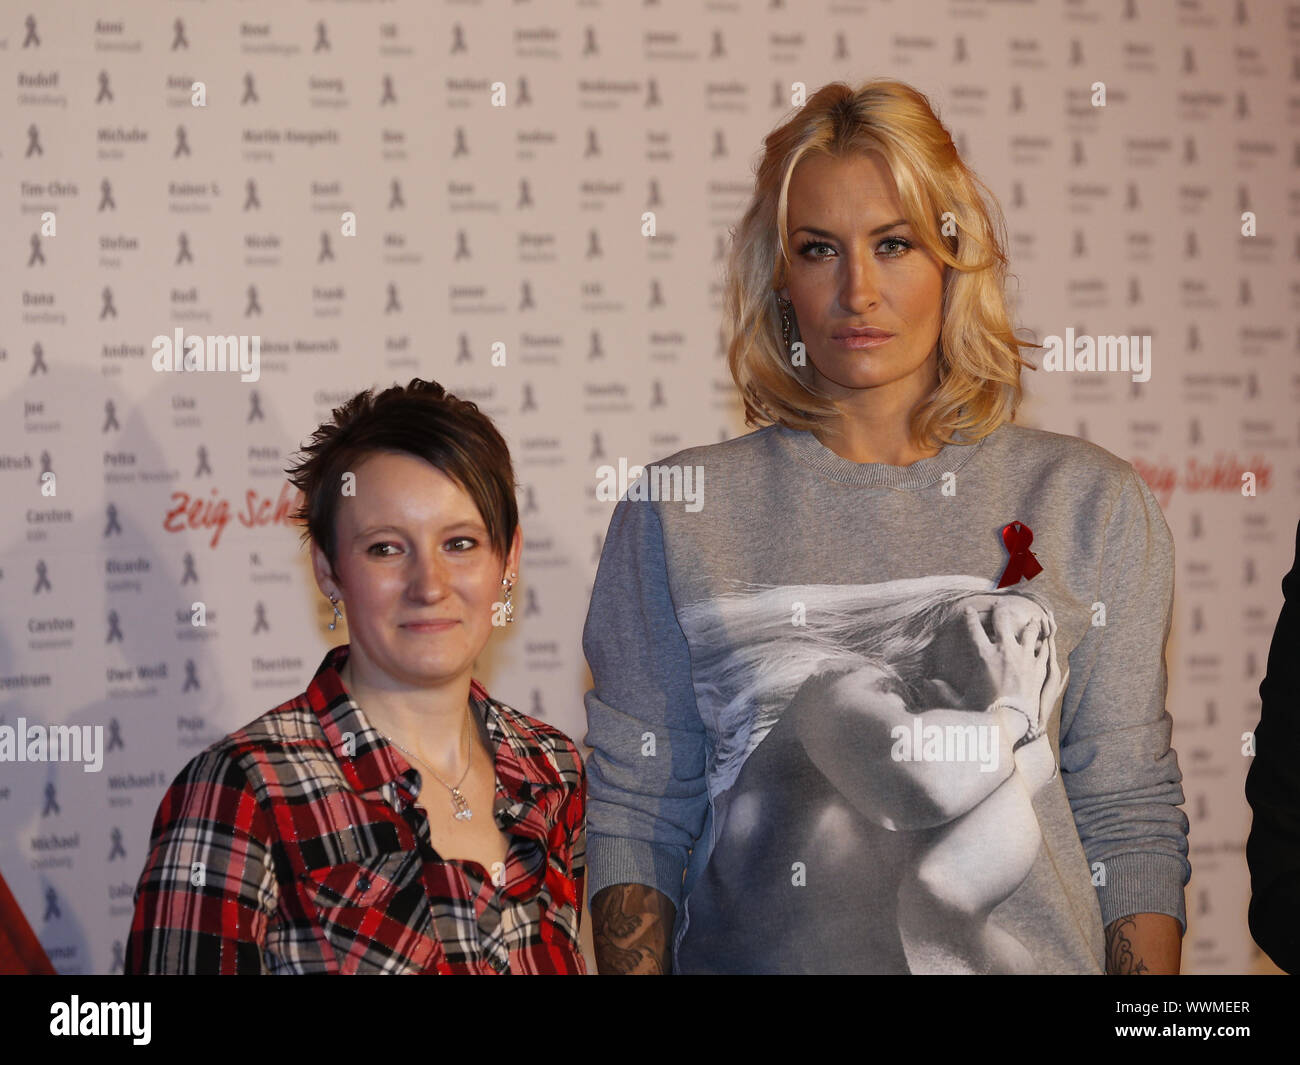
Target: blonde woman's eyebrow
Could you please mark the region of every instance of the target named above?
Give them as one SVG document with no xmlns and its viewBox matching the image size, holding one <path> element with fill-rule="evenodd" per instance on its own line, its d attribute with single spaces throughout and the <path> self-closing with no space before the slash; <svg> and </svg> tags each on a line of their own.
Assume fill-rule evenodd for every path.
<svg viewBox="0 0 1300 1065">
<path fill-rule="evenodd" d="M 905 226 L 911 224 L 905 219 L 899 219 L 880 226 L 869 232 L 868 236 L 875 236 L 901 226 Z M 794 233 L 805 232 L 818 236 L 834 239 L 838 239 L 834 233 L 811 226 L 801 226 L 794 229 Z"/>
</svg>

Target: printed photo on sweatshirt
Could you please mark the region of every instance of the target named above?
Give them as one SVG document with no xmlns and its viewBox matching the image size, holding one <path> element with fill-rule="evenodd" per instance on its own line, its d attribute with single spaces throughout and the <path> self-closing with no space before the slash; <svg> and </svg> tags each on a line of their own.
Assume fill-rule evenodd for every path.
<svg viewBox="0 0 1300 1065">
<path fill-rule="evenodd" d="M 780 957 L 784 969 L 933 973 L 1018 973 L 1039 969 L 1017 932 L 1017 894 L 1055 876 L 1035 805 L 1041 790 L 1057 776 L 1053 731 L 1069 668 L 1057 655 L 1055 621 L 1048 603 L 1025 584 L 999 590 L 985 577 L 949 575 L 858 585 L 749 586 L 687 606 L 679 617 L 692 650 L 692 669 L 701 717 L 712 720 L 719 740 L 707 770 L 713 812 L 708 863 L 688 897 L 677 957 L 684 968 L 709 968 L 709 958 L 735 955 L 738 942 L 751 944 L 756 966 Z"/>
</svg>

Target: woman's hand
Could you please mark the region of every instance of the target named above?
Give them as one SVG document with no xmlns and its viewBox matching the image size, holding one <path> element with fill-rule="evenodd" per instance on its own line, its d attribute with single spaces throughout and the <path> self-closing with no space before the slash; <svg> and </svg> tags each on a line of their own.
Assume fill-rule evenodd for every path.
<svg viewBox="0 0 1300 1065">
<path fill-rule="evenodd" d="M 1060 663 L 1056 643 L 1057 626 L 1055 620 L 1051 618 L 1046 641 L 1048 663 L 1047 676 L 1039 696 L 1039 713 L 1037 728 L 1039 732 L 1046 732 L 1049 720 L 1055 708 L 1057 701 L 1065 691 L 1069 676 L 1068 659 L 1064 667 Z"/>
<path fill-rule="evenodd" d="M 979 609 L 969 605 L 963 608 L 963 616 L 976 660 L 971 670 L 971 683 L 986 705 L 1001 699 L 1008 699 L 1036 714 L 1035 727 L 1040 726 L 1042 715 L 1039 702 L 1049 670 L 1053 625 L 1037 605 L 1023 599 L 1005 597 L 991 607 L 993 638 L 988 637 Z"/>
</svg>

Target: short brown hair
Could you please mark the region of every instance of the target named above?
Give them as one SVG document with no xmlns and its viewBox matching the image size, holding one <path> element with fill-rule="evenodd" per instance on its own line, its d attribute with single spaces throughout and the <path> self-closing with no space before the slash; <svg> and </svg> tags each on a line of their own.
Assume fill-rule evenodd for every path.
<svg viewBox="0 0 1300 1065">
<path fill-rule="evenodd" d="M 343 473 L 356 469 L 365 458 L 377 452 L 403 453 L 424 459 L 464 489 L 474 502 L 485 525 L 492 548 L 503 559 L 508 553 L 518 522 L 513 469 L 507 445 L 490 419 L 472 402 L 458 399 L 436 382 L 413 378 L 406 387 L 395 385 L 375 395 L 371 389 L 359 393 L 332 411 L 332 420 L 319 426 L 301 452 L 301 461 L 286 470 L 290 482 L 303 492 L 303 501 L 293 517 L 305 526 L 303 538 L 320 546 L 333 568 L 337 547 L 335 526 Z"/>
<path fill-rule="evenodd" d="M 791 119 L 767 136 L 750 203 L 735 233 L 727 267 L 725 302 L 730 333 L 729 366 L 744 403 L 747 424 L 776 423 L 808 431 L 836 416 L 836 406 L 810 381 L 811 367 L 795 367 L 782 337 L 779 311 L 773 293 L 785 285 L 789 257 L 787 208 L 790 179 L 799 160 L 810 154 L 840 157 L 871 151 L 880 152 L 895 180 L 905 215 L 924 246 L 945 265 L 938 353 L 940 385 L 912 414 L 910 432 L 917 443 L 973 443 L 1013 418 L 1021 398 L 1020 370 L 1033 365 L 1022 358 L 1019 348 L 1039 346 L 1017 340 L 1010 321 L 1005 289 L 1007 264 L 1005 222 L 996 200 L 960 157 L 950 135 L 923 94 L 903 82 L 877 78 L 855 88 L 839 81 L 822 86 Z M 944 234 L 939 224 L 946 219 L 956 231 Z"/>
</svg>

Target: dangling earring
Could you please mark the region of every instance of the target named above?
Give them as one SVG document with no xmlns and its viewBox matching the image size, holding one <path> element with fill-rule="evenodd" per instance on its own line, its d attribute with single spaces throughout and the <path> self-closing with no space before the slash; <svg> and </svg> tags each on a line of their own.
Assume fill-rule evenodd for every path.
<svg viewBox="0 0 1300 1065">
<path fill-rule="evenodd" d="M 786 349 L 789 350 L 791 341 L 792 325 L 790 315 L 790 311 L 792 307 L 792 302 L 776 294 L 776 298 L 780 309 L 782 328 L 783 342 Z"/>
<path fill-rule="evenodd" d="M 328 626 L 330 631 L 335 631 L 338 620 L 343 617 L 342 613 L 339 609 L 338 604 L 339 600 L 334 593 L 330 593 L 329 598 L 334 612 L 334 616 Z"/>
<path fill-rule="evenodd" d="M 507 624 L 513 623 L 514 617 L 514 610 L 512 602 L 513 579 L 518 575 L 512 573 L 509 580 L 503 577 L 502 585 L 505 590 L 504 594 L 503 613 Z"/>
</svg>

